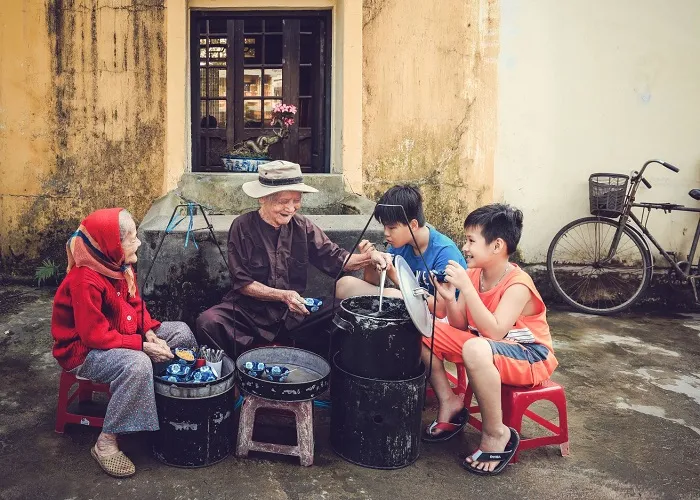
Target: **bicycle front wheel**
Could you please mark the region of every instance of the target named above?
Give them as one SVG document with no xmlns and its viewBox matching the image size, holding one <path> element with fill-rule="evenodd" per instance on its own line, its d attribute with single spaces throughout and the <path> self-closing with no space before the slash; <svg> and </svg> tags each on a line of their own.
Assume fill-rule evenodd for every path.
<svg viewBox="0 0 700 500">
<path fill-rule="evenodd" d="M 567 303 L 584 312 L 594 314 L 612 314 L 628 308 L 640 297 L 650 282 L 652 273 L 652 257 L 641 237 L 628 227 L 624 227 L 617 245 L 612 249 L 620 223 L 614 220 L 588 217 L 573 221 L 561 229 L 551 242 L 547 257 L 547 266 L 550 278 L 555 289 Z"/>
</svg>

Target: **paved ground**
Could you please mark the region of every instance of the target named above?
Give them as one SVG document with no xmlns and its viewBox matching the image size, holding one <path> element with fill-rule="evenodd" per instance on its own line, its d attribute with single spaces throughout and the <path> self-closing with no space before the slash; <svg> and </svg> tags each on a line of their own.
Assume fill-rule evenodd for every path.
<svg viewBox="0 0 700 500">
<path fill-rule="evenodd" d="M 478 434 L 472 429 L 448 443 L 423 447 L 417 463 L 396 471 L 371 470 L 351 465 L 334 454 L 329 444 L 329 411 L 316 410 L 316 455 L 314 467 L 303 468 L 291 459 L 260 455 L 243 461 L 232 457 L 213 467 L 187 471 L 163 465 L 152 457 L 144 435 L 129 436 L 122 444 L 139 469 L 135 478 L 119 481 L 103 475 L 88 453 L 98 431 L 75 425 L 61 436 L 53 432 L 58 375 L 58 368 L 50 353 L 51 341 L 49 331 L 52 290 L 17 286 L 0 286 L 0 499 L 49 498 L 110 498 L 123 497 L 156 499 L 215 498 L 260 499 L 340 499 L 575 498 L 579 499 L 638 498 L 700 499 L 700 315 L 667 316 L 638 314 L 604 318 L 555 311 L 549 315 L 561 367 L 553 378 L 567 388 L 572 455 L 566 459 L 559 456 L 558 447 L 528 451 L 499 477 L 478 478 L 461 471 L 458 455 L 477 446 Z M 427 424 L 435 409 L 427 408 L 423 418 Z"/>
</svg>

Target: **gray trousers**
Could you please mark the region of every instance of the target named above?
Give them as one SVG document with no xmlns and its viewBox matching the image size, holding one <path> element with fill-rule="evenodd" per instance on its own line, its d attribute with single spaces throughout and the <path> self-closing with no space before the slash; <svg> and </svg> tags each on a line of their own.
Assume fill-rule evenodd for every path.
<svg viewBox="0 0 700 500">
<path fill-rule="evenodd" d="M 82 377 L 97 382 L 110 384 L 111 397 L 107 407 L 103 428 L 103 432 L 113 434 L 159 430 L 159 425 L 156 409 L 153 380 L 153 362 L 144 352 L 130 349 L 116 348 L 107 350 L 94 349 L 89 352 L 84 363 L 70 372 Z M 192 348 L 197 346 L 196 340 L 189 327 L 184 322 L 163 322 L 155 333 L 160 338 L 166 341 L 169 347 L 185 347 Z"/>
</svg>

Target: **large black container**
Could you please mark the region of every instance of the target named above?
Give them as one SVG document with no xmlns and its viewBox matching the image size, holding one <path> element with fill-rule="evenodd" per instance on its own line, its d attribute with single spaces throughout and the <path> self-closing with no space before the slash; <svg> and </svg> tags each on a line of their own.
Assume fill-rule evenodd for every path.
<svg viewBox="0 0 700 500">
<path fill-rule="evenodd" d="M 420 373 L 422 336 L 410 318 L 403 299 L 386 297 L 383 300 L 383 313 L 378 314 L 379 296 L 357 296 L 343 300 L 333 320 L 338 329 L 336 335 L 340 335 L 340 365 L 352 373 L 363 377 L 390 380 L 401 380 L 414 377 Z"/>
<path fill-rule="evenodd" d="M 421 433 L 421 414 L 424 402 L 425 374 L 424 368 L 421 364 L 422 374 L 409 379 L 398 381 L 376 380 L 353 375 L 338 365 L 339 353 L 334 358 L 331 415 L 331 443 L 335 452 L 348 461 L 364 467 L 383 469 L 398 469 L 409 465 L 418 459 Z"/>
<path fill-rule="evenodd" d="M 191 384 L 166 382 L 156 377 L 154 381 L 155 396 L 160 428 L 154 435 L 153 448 L 154 454 L 160 461 L 173 466 L 191 468 L 207 466 L 225 459 L 233 449 L 235 428 L 233 414 L 235 402 L 234 397 L 234 362 L 224 355 L 222 366 L 222 377 L 214 382 Z"/>
</svg>

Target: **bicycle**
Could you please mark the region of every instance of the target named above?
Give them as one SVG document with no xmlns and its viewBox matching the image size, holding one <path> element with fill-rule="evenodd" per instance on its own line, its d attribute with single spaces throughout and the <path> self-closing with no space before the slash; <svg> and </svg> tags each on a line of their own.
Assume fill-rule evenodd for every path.
<svg viewBox="0 0 700 500">
<path fill-rule="evenodd" d="M 657 163 L 676 173 L 680 170 L 671 164 L 660 160 L 648 160 L 639 172 L 633 171 L 631 176 L 609 173 L 596 173 L 589 176 L 589 195 L 591 216 L 574 220 L 559 230 L 549 246 L 547 257 L 547 269 L 554 288 L 568 304 L 583 312 L 603 315 L 616 313 L 628 308 L 640 298 L 651 281 L 653 269 L 653 259 L 649 241 L 670 265 L 671 283 L 691 284 L 697 304 L 698 300 L 697 281 L 700 277 L 700 262 L 693 265 L 700 235 L 700 216 L 687 260 L 677 261 L 675 253 L 665 251 L 646 227 L 652 210 L 662 210 L 666 213 L 677 211 L 700 213 L 700 209 L 672 203 L 636 203 L 635 198 L 641 183 L 651 190 L 651 185 L 644 177 L 644 172 L 650 164 Z M 694 200 L 700 200 L 700 189 L 693 189 L 688 193 Z M 643 209 L 639 218 L 631 210 L 635 208 Z"/>
</svg>

